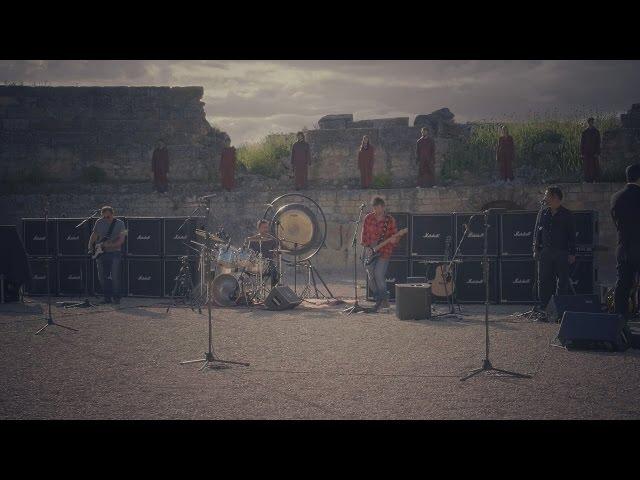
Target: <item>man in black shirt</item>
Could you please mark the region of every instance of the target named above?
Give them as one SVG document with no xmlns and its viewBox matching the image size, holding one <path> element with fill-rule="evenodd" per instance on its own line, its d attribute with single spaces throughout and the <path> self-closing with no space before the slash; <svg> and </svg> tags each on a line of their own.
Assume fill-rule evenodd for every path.
<svg viewBox="0 0 640 480">
<path fill-rule="evenodd" d="M 615 290 L 615 312 L 625 316 L 629 314 L 628 309 L 630 292 L 636 277 L 640 272 L 640 164 L 635 164 L 627 167 L 626 172 L 627 183 L 626 187 L 611 196 L 611 214 L 618 233 L 618 243 L 616 252 L 617 268 L 617 280 Z"/>
<path fill-rule="evenodd" d="M 575 263 L 575 225 L 572 213 L 562 205 L 563 194 L 559 187 L 552 186 L 547 188 L 544 199 L 546 206 L 539 211 L 534 231 L 533 253 L 534 257 L 539 263 L 539 285 L 540 305 L 544 310 L 553 294 L 569 294 L 569 264 Z"/>
</svg>

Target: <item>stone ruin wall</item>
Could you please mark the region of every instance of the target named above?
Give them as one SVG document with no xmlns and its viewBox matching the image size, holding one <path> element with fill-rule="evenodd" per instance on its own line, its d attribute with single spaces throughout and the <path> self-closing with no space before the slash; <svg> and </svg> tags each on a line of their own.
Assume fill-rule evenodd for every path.
<svg viewBox="0 0 640 480">
<path fill-rule="evenodd" d="M 217 164 L 220 151 L 227 136 L 211 127 L 205 117 L 202 87 L 46 87 L 0 86 L 0 177 L 7 179 L 34 169 L 42 171 L 47 179 L 70 181 L 77 180 L 85 167 L 94 166 L 103 169 L 110 180 L 133 181 L 148 181 L 151 177 L 151 156 L 157 141 L 162 138 L 167 145 L 171 161 L 170 180 L 206 180 L 212 166 Z"/>
</svg>

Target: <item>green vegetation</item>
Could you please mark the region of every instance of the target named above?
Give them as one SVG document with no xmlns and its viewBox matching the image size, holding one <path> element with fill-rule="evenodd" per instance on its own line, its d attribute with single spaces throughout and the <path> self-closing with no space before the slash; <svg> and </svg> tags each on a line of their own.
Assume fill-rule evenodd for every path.
<svg viewBox="0 0 640 480">
<path fill-rule="evenodd" d="M 392 185 L 392 177 L 390 173 L 386 172 L 374 176 L 372 183 L 373 188 L 390 188 Z"/>
<path fill-rule="evenodd" d="M 566 118 L 550 115 L 543 116 L 533 115 L 533 119 L 523 122 L 504 122 L 514 140 L 516 151 L 514 169 L 525 166 L 535 169 L 545 179 L 558 181 L 572 179 L 581 174 L 580 141 L 582 131 L 586 128 L 585 119 L 594 116 L 596 126 L 603 135 L 606 130 L 620 127 L 619 119 L 616 114 L 592 114 L 586 113 Z M 455 141 L 446 152 L 441 174 L 444 179 L 456 179 L 464 172 L 470 172 L 475 176 L 489 177 L 497 170 L 496 161 L 496 149 L 501 123 L 479 123 L 474 126 L 468 141 Z M 612 180 L 624 179 L 624 165 L 608 165 L 602 176 Z"/>
<path fill-rule="evenodd" d="M 278 133 L 273 133 L 266 136 L 262 141 L 254 143 L 241 145 L 237 150 L 237 156 L 238 162 L 245 166 L 248 172 L 262 175 L 270 177 L 277 178 L 283 173 L 283 167 L 281 163 L 281 159 L 288 159 L 290 156 L 291 147 L 296 138 L 295 133 L 288 134 Z"/>
<path fill-rule="evenodd" d="M 93 165 L 83 168 L 81 175 L 81 179 L 86 182 L 91 183 L 104 183 L 107 179 L 107 173 L 101 168 Z"/>
</svg>

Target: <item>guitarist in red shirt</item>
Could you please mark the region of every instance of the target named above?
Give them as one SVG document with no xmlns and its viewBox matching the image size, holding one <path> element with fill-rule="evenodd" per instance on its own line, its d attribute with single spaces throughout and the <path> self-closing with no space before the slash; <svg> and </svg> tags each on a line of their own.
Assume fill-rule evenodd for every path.
<svg viewBox="0 0 640 480">
<path fill-rule="evenodd" d="M 389 307 L 388 296 L 386 286 L 386 274 L 392 252 L 394 248 L 399 241 L 399 237 L 402 232 L 397 232 L 396 220 L 391 216 L 385 213 L 385 203 L 382 197 L 376 196 L 372 200 L 373 211 L 367 214 L 364 219 L 361 235 L 361 244 L 365 247 L 363 253 L 363 261 L 376 302 L 373 311 Z M 386 241 L 385 245 L 377 246 Z"/>
</svg>

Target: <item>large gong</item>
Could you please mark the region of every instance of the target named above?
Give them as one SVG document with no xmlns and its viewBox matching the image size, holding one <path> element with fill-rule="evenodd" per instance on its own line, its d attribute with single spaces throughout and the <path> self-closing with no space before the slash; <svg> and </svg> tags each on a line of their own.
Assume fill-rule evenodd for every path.
<svg viewBox="0 0 640 480">
<path fill-rule="evenodd" d="M 280 196 L 271 202 L 262 217 L 270 222 L 272 234 L 282 239 L 280 248 L 292 252 L 283 255 L 283 261 L 292 262 L 295 256 L 298 261 L 305 261 L 316 255 L 325 242 L 327 229 L 326 224 L 326 219 L 319 205 L 309 197 L 299 194 L 292 193 Z"/>
</svg>

